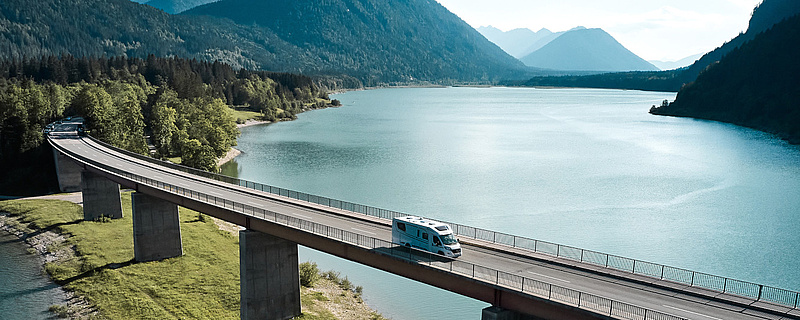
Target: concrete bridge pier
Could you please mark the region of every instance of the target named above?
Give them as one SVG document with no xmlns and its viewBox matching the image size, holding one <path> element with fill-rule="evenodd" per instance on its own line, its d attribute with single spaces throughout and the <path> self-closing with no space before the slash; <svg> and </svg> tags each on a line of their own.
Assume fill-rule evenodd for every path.
<svg viewBox="0 0 800 320">
<path fill-rule="evenodd" d="M 483 308 L 481 316 L 481 320 L 519 320 L 519 315 L 515 312 L 498 307 L 490 306 L 491 307 Z"/>
<path fill-rule="evenodd" d="M 298 257 L 298 248 L 296 243 L 264 233 L 248 230 L 240 231 L 240 274 L 241 300 L 240 315 L 242 320 L 264 319 L 275 320 L 284 320 L 301 315 Z"/>
<path fill-rule="evenodd" d="M 81 191 L 81 173 L 83 170 L 80 165 L 73 161 L 68 157 L 54 149 L 53 151 L 56 171 L 60 191 L 65 192 L 76 192 Z"/>
<path fill-rule="evenodd" d="M 177 204 L 141 193 L 135 191 L 132 195 L 132 209 L 134 240 L 134 252 L 136 261 L 152 261 L 175 257 L 183 255 L 180 225 Z"/>
<path fill-rule="evenodd" d="M 83 170 L 80 174 L 83 204 L 84 220 L 92 221 L 104 216 L 114 219 L 118 219 L 123 217 L 121 205 L 120 190 L 119 184 L 116 183 L 92 172 Z"/>
</svg>

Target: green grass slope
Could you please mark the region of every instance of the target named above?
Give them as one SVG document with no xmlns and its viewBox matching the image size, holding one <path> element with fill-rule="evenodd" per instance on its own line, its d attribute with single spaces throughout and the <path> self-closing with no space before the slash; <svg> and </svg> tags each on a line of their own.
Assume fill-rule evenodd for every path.
<svg viewBox="0 0 800 320">
<path fill-rule="evenodd" d="M 57 283 L 85 298 L 100 312 L 92 318 L 108 319 L 238 319 L 240 302 L 238 239 L 226 231 L 221 231 L 211 218 L 180 207 L 180 218 L 184 256 L 145 263 L 134 262 L 130 193 L 122 193 L 122 205 L 125 218 L 105 221 L 83 221 L 82 208 L 74 203 L 57 200 L 0 200 L 0 210 L 18 218 L 21 223 L 17 228 L 33 233 L 48 230 L 69 235 L 65 243 L 46 248 L 50 253 L 74 246 L 75 256 L 46 264 L 45 269 Z M 360 292 L 356 293 L 348 281 L 348 286 L 325 297 L 310 288 L 302 288 L 303 319 L 337 319 L 331 310 L 351 308 L 355 304 L 360 304 Z M 382 318 L 364 306 L 352 314 L 361 319 Z M 62 311 L 69 308 L 61 306 L 52 309 Z"/>
</svg>

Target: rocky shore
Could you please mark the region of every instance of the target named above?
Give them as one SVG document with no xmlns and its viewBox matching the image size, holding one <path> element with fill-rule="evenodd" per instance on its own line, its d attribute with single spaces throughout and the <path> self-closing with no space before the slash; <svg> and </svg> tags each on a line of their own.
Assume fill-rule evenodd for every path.
<svg viewBox="0 0 800 320">
<path fill-rule="evenodd" d="M 39 258 L 43 266 L 49 263 L 58 263 L 75 258 L 76 254 L 75 247 L 67 244 L 68 236 L 49 230 L 35 228 L 24 222 L 18 217 L 12 216 L 5 212 L 0 212 L 0 232 L 7 232 L 22 240 L 30 247 L 29 252 Z M 89 319 L 98 313 L 85 298 L 77 295 L 70 291 L 61 289 L 67 298 L 67 306 L 52 306 L 51 310 L 61 318 L 78 319 Z M 32 197 L 28 199 L 50 199 L 66 201 L 82 204 L 81 193 L 72 193 L 46 196 Z"/>
</svg>

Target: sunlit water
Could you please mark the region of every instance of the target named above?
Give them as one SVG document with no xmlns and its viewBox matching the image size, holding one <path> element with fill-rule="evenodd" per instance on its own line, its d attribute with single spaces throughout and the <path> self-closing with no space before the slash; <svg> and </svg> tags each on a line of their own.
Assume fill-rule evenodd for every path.
<svg viewBox="0 0 800 320">
<path fill-rule="evenodd" d="M 579 89 L 449 88 L 439 89 L 412 88 L 362 91 L 334 95 L 344 107 L 302 113 L 296 121 L 245 128 L 238 144 L 243 153 L 230 168 L 242 178 L 309 193 L 570 245 L 653 262 L 795 290 L 800 288 L 800 150 L 767 134 L 726 124 L 649 115 L 646 110 L 665 99 L 674 100 L 675 93 Z M 366 302 L 393 319 L 477 319 L 486 304 L 304 248 L 300 259 L 317 261 L 323 270 L 336 269 L 364 288 Z"/>
<path fill-rule="evenodd" d="M 42 269 L 40 260 L 26 251 L 28 247 L 17 238 L 3 231 L 0 231 L 0 319 L 9 320 L 22 320 L 55 318 L 52 313 L 48 310 L 51 305 L 65 305 L 65 296 L 61 288 L 50 280 Z"/>
</svg>

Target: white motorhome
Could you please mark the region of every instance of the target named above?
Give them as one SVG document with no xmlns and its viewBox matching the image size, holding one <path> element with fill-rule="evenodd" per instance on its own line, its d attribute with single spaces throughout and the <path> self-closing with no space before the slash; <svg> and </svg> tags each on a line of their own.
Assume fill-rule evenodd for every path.
<svg viewBox="0 0 800 320">
<path fill-rule="evenodd" d="M 393 218 L 392 229 L 392 242 L 398 244 L 436 253 L 445 256 L 455 258 L 461 256 L 461 247 L 457 239 L 454 237 L 452 229 L 447 225 L 443 223 L 415 216 L 407 216 Z"/>
</svg>

